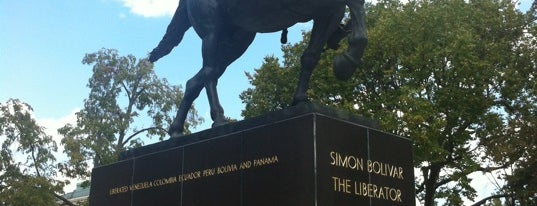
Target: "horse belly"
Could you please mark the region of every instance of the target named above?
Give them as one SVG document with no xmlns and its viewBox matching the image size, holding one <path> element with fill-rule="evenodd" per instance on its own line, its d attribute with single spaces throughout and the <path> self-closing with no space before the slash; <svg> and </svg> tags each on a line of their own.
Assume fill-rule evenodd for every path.
<svg viewBox="0 0 537 206">
<path fill-rule="evenodd" d="M 290 27 L 299 22 L 305 22 L 311 19 L 307 17 L 297 15 L 290 12 L 284 11 L 280 11 L 278 12 L 274 12 L 270 14 L 259 15 L 251 16 L 253 15 L 241 17 L 234 19 L 233 23 L 237 25 L 243 29 L 248 31 L 264 33 L 271 32 L 275 32 Z"/>
<path fill-rule="evenodd" d="M 319 12 L 324 10 L 328 13 L 333 7 L 334 0 L 329 1 L 321 0 L 237 0 L 229 0 L 233 3 L 227 7 L 227 13 L 232 23 L 248 31 L 257 32 L 275 32 L 291 26 L 299 22 L 305 22 L 314 18 Z"/>
</svg>

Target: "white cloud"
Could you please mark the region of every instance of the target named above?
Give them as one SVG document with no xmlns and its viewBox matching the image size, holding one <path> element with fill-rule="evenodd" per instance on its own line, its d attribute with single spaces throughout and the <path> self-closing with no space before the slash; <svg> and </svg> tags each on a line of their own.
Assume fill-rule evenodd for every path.
<svg viewBox="0 0 537 206">
<path fill-rule="evenodd" d="M 70 113 L 65 116 L 57 118 L 38 118 L 34 117 L 39 125 L 45 128 L 44 132 L 48 135 L 52 136 L 54 141 L 59 145 L 62 138 L 62 136 L 58 134 L 57 130 L 62 127 L 66 125 L 68 123 L 75 124 L 76 122 L 76 116 L 75 114 L 81 109 L 75 108 L 77 109 L 73 109 Z M 63 152 L 63 148 L 59 147 L 59 151 L 57 152 Z"/>
<path fill-rule="evenodd" d="M 151 17 L 172 16 L 178 6 L 179 0 L 121 0 L 121 1 L 125 7 L 129 8 L 132 13 L 146 17 Z"/>
<path fill-rule="evenodd" d="M 67 156 L 63 152 L 63 146 L 60 144 L 62 137 L 57 131 L 60 128 L 64 126 L 68 123 L 75 124 L 76 122 L 76 113 L 81 109 L 77 108 L 71 111 L 70 113 L 65 116 L 57 118 L 40 118 L 34 117 L 39 125 L 45 128 L 44 132 L 48 135 L 52 136 L 53 140 L 55 141 L 58 146 L 58 151 L 54 153 L 56 158 L 57 162 L 62 162 L 67 160 Z M 76 187 L 76 183 L 80 181 L 75 179 L 70 179 L 64 176 L 60 172 L 56 178 L 59 180 L 69 180 L 71 183 L 64 188 L 64 192 L 69 192 L 73 191 Z"/>
</svg>

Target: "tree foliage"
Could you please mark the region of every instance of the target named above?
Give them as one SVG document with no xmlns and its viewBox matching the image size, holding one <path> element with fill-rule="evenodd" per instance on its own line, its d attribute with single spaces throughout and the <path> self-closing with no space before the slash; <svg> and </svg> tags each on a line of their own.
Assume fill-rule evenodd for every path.
<svg viewBox="0 0 537 206">
<path fill-rule="evenodd" d="M 158 137 L 161 141 L 166 135 L 166 129 L 172 120 L 174 111 L 182 100 L 183 93 L 181 87 L 171 85 L 164 79 L 158 78 L 153 71 L 153 65 L 145 59 L 138 60 L 132 55 L 120 56 L 116 50 L 108 49 L 103 49 L 95 53 L 86 54 L 82 62 L 88 65 L 93 65 L 93 74 L 89 80 L 87 85 L 90 90 L 88 98 L 84 100 L 84 107 L 76 113 L 77 121 L 75 125 L 68 124 L 58 130 L 64 137 L 61 142 L 65 147 L 65 151 L 69 158 L 68 162 L 62 165 L 62 171 L 70 177 L 84 177 L 88 175 L 91 164 L 95 166 L 116 162 L 120 152 L 129 148 L 141 146 L 143 142 L 139 134 L 145 133 L 147 138 Z M 185 127 L 187 132 L 190 127 L 198 125 L 202 120 L 193 106 Z"/>
<path fill-rule="evenodd" d="M 0 205 L 21 206 L 31 205 L 42 206 L 56 204 L 56 193 L 61 193 L 62 189 L 66 182 L 55 180 L 57 168 L 56 160 L 53 153 L 57 151 L 57 146 L 52 137 L 44 133 L 44 128 L 38 125 L 31 115 L 32 109 L 29 105 L 16 99 L 11 99 L 4 103 L 0 103 L 0 140 L 1 144 L 0 159 Z"/>
<path fill-rule="evenodd" d="M 464 198 L 475 201 L 476 191 L 471 185 L 470 174 L 509 170 L 498 177 L 508 182 L 499 186 L 495 197 L 507 199 L 506 204 L 533 204 L 537 198 L 535 164 L 536 145 L 537 87 L 536 78 L 537 72 L 537 29 L 534 11 L 523 13 L 516 9 L 515 3 L 504 0 L 419 0 L 402 3 L 396 0 L 385 0 L 367 7 L 367 16 L 369 42 L 361 66 L 353 78 L 347 82 L 337 82 L 331 74 L 331 64 L 335 53 L 339 53 L 347 47 L 344 43 L 339 51 L 328 51 L 323 54 L 311 80 L 309 94 L 312 100 L 378 120 L 385 131 L 412 138 L 415 144 L 414 153 L 415 166 L 420 169 L 416 182 L 417 197 L 426 205 L 434 205 L 439 199 L 447 205 L 462 205 Z M 309 37 L 306 33 L 303 41 L 296 44 L 283 46 L 283 66 L 277 58 L 267 57 L 255 74 L 246 74 L 254 87 L 243 92 L 240 97 L 246 105 L 243 115 L 249 117 L 288 106 L 295 88 L 300 63 L 299 59 Z"/>
</svg>

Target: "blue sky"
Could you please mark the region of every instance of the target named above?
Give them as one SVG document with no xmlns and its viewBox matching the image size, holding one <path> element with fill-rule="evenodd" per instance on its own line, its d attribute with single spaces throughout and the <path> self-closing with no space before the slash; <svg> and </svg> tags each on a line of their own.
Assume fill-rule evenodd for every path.
<svg viewBox="0 0 537 206">
<path fill-rule="evenodd" d="M 117 49 L 121 55 L 133 54 L 139 58 L 144 57 L 155 47 L 160 40 L 178 3 L 178 0 L 87 0 L 83 1 L 61 0 L 0 0 L 0 103 L 10 98 L 18 98 L 32 106 L 36 117 L 40 119 L 59 119 L 68 116 L 75 110 L 82 107 L 84 98 L 88 95 L 87 81 L 91 74 L 91 66 L 80 64 L 84 54 L 95 52 L 102 48 L 110 48 Z M 279 39 L 280 33 L 258 34 L 255 41 L 244 55 L 230 66 L 219 81 L 220 98 L 228 116 L 237 119 L 242 119 L 240 112 L 244 107 L 238 96 L 243 91 L 250 86 L 244 74 L 245 71 L 252 72 L 261 65 L 263 58 L 268 55 L 281 56 Z M 201 42 L 191 28 L 179 46 L 169 55 L 155 63 L 155 71 L 161 78 L 167 78 L 171 84 L 182 85 L 199 70 L 201 63 Z M 208 106 L 204 91 L 195 103 L 199 110 L 199 114 L 205 117 L 206 123 L 196 130 L 208 129 L 210 123 Z M 301 40 L 301 31 L 310 28 L 309 24 L 300 24 L 291 28 L 288 35 L 290 43 Z M 526 11 L 533 0 L 522 0 L 520 8 Z"/>
<path fill-rule="evenodd" d="M 123 55 L 132 54 L 139 58 L 144 57 L 157 45 L 164 33 L 178 2 L 177 0 L 162 0 L 158 1 L 142 0 L 89 0 L 83 1 L 61 0 L 19 0 L 15 1 L 0 0 L 0 103 L 10 98 L 18 98 L 32 105 L 36 118 L 59 119 L 71 114 L 74 110 L 83 106 L 83 101 L 88 95 L 87 81 L 91 74 L 91 66 L 81 64 L 84 54 L 95 52 L 102 48 L 115 48 Z M 268 55 L 281 56 L 279 37 L 279 33 L 260 34 L 243 57 L 230 66 L 219 82 L 220 98 L 228 116 L 241 120 L 240 112 L 243 107 L 238 95 L 250 86 L 244 73 L 260 66 L 264 57 Z M 182 85 L 199 70 L 201 63 L 201 42 L 192 29 L 187 32 L 181 44 L 169 55 L 155 63 L 155 71 L 161 79 L 166 77 L 171 84 Z M 207 123 L 197 128 L 200 130 L 209 127 L 210 120 L 207 101 L 203 91 L 196 103 L 200 115 L 205 117 Z M 307 24 L 292 27 L 289 34 L 290 42 L 300 41 L 301 30 L 309 28 Z"/>
<path fill-rule="evenodd" d="M 45 132 L 59 142 L 61 138 L 57 133 L 57 129 L 65 125 L 76 121 L 74 113 L 83 107 L 83 100 L 88 97 L 89 90 L 86 86 L 91 74 L 92 67 L 81 63 L 82 59 L 86 53 L 92 53 L 104 48 L 117 49 L 121 55 L 132 54 L 139 58 L 145 57 L 160 41 L 178 4 L 178 0 L 86 0 L 82 1 L 70 0 L 0 0 L 0 102 L 4 103 L 11 98 L 17 98 L 33 107 L 33 115 L 40 125 L 46 128 Z M 268 55 L 281 56 L 280 33 L 258 35 L 248 51 L 241 58 L 231 65 L 220 79 L 218 87 L 221 101 L 228 117 L 242 119 L 240 112 L 244 107 L 238 95 L 250 86 L 244 72 L 251 72 L 260 66 L 264 57 Z M 201 66 L 201 41 L 191 28 L 179 46 L 169 55 L 159 60 L 155 65 L 155 71 L 159 77 L 168 79 L 171 84 L 182 85 L 198 71 Z M 211 123 L 207 99 L 203 91 L 195 103 L 199 113 L 207 121 L 194 130 L 198 131 L 210 128 Z M 289 42 L 301 41 L 301 31 L 310 28 L 309 24 L 302 24 L 289 29 Z M 65 159 L 61 146 L 57 156 L 59 160 Z M 74 190 L 74 183 L 63 189 L 68 192 Z"/>
<path fill-rule="evenodd" d="M 61 0 L 0 0 L 0 103 L 10 98 L 18 98 L 32 105 L 36 118 L 59 119 L 71 114 L 76 109 L 82 107 L 84 98 L 88 95 L 87 81 L 91 74 L 91 66 L 80 64 L 84 54 L 95 52 L 102 48 L 110 48 L 117 49 L 121 55 L 133 54 L 139 58 L 144 57 L 155 47 L 162 37 L 179 0 L 87 0 L 83 1 Z M 219 81 L 220 98 L 228 116 L 237 119 L 242 119 L 240 112 L 244 107 L 238 96 L 243 91 L 250 86 L 244 74 L 245 71 L 252 72 L 261 65 L 263 58 L 268 55 L 281 56 L 279 37 L 279 32 L 269 34 L 259 34 L 244 56 L 230 66 Z M 180 45 L 169 55 L 158 61 L 155 66 L 155 71 L 160 77 L 168 79 L 171 84 L 182 85 L 199 70 L 201 63 L 201 42 L 191 28 Z M 208 121 L 197 130 L 206 129 L 210 122 L 207 102 L 204 91 L 195 103 L 200 113 Z M 301 24 L 291 28 L 288 35 L 290 43 L 301 40 L 301 31 L 310 28 L 309 24 Z M 527 10 L 533 0 L 521 0 L 521 10 Z"/>
</svg>

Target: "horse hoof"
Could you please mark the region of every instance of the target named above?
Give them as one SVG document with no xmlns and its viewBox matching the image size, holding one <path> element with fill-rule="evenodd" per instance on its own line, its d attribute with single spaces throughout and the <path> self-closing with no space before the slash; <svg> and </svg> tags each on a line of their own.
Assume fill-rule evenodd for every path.
<svg viewBox="0 0 537 206">
<path fill-rule="evenodd" d="M 219 126 L 224 125 L 230 122 L 230 120 L 229 122 L 226 118 L 223 118 L 213 121 L 212 127 L 216 127 Z"/>
<path fill-rule="evenodd" d="M 334 60 L 333 72 L 335 76 L 338 80 L 345 81 L 351 78 L 354 73 L 356 69 L 356 63 L 353 62 L 341 55 L 336 57 Z"/>
</svg>

